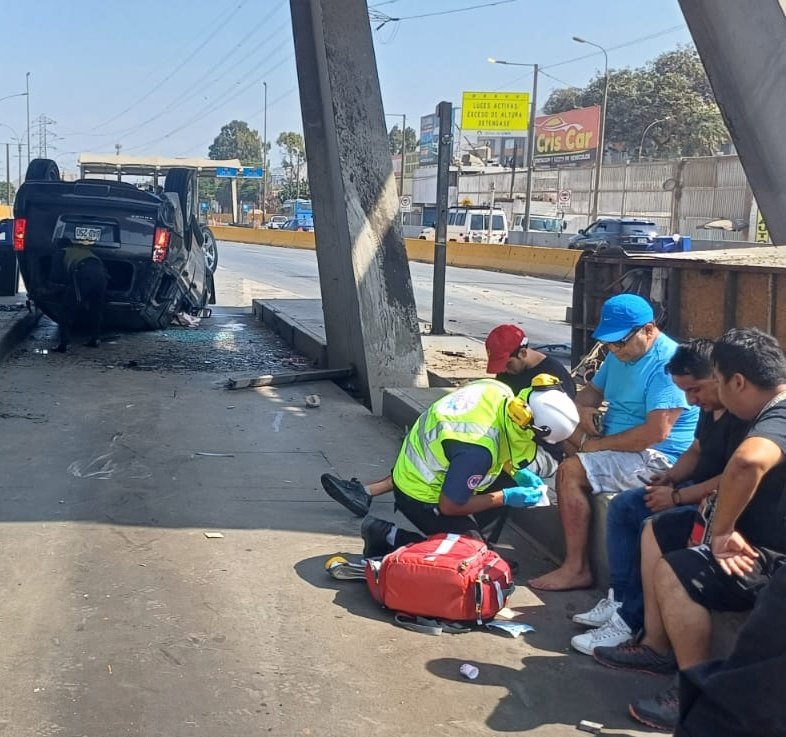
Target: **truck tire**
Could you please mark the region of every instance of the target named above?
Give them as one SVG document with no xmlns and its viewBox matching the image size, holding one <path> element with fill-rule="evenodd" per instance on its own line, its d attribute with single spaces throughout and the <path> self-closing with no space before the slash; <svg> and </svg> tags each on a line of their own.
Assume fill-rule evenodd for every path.
<svg viewBox="0 0 786 737">
<path fill-rule="evenodd" d="M 60 181 L 60 174 L 58 166 L 55 161 L 50 159 L 38 158 L 30 162 L 26 171 L 25 181 Z"/>
<path fill-rule="evenodd" d="M 206 225 L 200 226 L 203 242 L 202 246 L 205 257 L 206 267 L 210 275 L 214 274 L 218 265 L 218 255 L 216 241 L 212 232 Z"/>
</svg>

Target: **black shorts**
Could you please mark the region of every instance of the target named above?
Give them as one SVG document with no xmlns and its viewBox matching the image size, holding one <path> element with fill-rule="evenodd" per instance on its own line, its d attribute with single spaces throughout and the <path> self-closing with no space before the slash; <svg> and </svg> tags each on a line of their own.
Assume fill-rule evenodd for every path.
<svg viewBox="0 0 786 737">
<path fill-rule="evenodd" d="M 754 570 L 744 577 L 729 575 L 722 570 L 708 546 L 686 547 L 696 514 L 695 510 L 678 508 L 653 517 L 653 532 L 664 557 L 693 601 L 709 610 L 724 611 L 747 611 L 753 607 L 757 594 L 768 584 L 771 577 L 786 558 L 783 554 L 756 548 L 759 555 Z"/>
</svg>

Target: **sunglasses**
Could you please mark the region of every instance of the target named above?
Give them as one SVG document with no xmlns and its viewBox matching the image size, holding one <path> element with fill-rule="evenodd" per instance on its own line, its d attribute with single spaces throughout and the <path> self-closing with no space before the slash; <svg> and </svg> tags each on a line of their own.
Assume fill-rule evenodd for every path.
<svg viewBox="0 0 786 737">
<path fill-rule="evenodd" d="M 608 347 L 613 349 L 620 350 L 624 348 L 631 339 L 643 329 L 644 325 L 635 328 L 630 331 L 625 337 L 620 340 L 615 341 L 605 342 L 604 345 Z"/>
</svg>

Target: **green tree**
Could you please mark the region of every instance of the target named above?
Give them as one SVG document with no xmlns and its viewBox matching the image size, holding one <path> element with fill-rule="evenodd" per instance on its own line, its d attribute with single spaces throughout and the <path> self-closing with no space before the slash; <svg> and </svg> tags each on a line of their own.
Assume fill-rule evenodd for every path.
<svg viewBox="0 0 786 737">
<path fill-rule="evenodd" d="M 208 157 L 215 160 L 232 159 L 239 159 L 243 165 L 262 164 L 262 148 L 260 134 L 255 130 L 250 129 L 247 123 L 243 121 L 234 120 L 222 127 L 220 132 L 208 149 Z"/>
<path fill-rule="evenodd" d="M 394 125 L 388 133 L 389 146 L 391 155 L 402 154 L 402 136 L 401 129 L 398 125 Z M 405 131 L 406 151 L 410 152 L 414 151 L 418 144 L 418 136 L 413 128 L 407 126 Z"/>
<path fill-rule="evenodd" d="M 10 185 L 10 194 L 9 191 L 9 184 L 5 181 L 0 181 L 0 204 L 5 204 L 9 205 L 13 202 L 16 193 L 16 189 L 12 182 Z"/>
<path fill-rule="evenodd" d="M 635 157 L 645 131 L 654 121 L 665 121 L 649 129 L 643 143 L 644 156 L 650 158 L 667 158 L 677 156 L 712 155 L 729 137 L 700 59 L 694 48 L 682 46 L 663 53 L 641 68 L 609 70 L 609 90 L 606 120 L 606 145 Z M 556 90 L 544 104 L 544 112 L 551 114 L 574 108 L 601 104 L 605 80 L 600 73 L 583 89 Z"/>
<path fill-rule="evenodd" d="M 261 138 L 258 131 L 249 128 L 247 122 L 234 120 L 222 127 L 220 132 L 208 149 L 208 157 L 215 160 L 239 159 L 241 164 L 259 166 L 263 163 Z M 231 185 L 229 179 L 202 179 L 200 183 L 200 200 L 217 200 L 225 211 L 231 208 Z M 259 202 L 261 195 L 260 180 L 254 179 L 245 180 L 238 180 L 238 198 L 240 202 Z M 266 141 L 266 149 L 269 155 L 271 144 Z"/>
<path fill-rule="evenodd" d="M 287 184 L 295 184 L 302 179 L 301 173 L 305 165 L 305 145 L 303 137 L 300 133 L 289 131 L 280 134 L 276 140 L 276 144 L 280 148 L 283 167 Z"/>
<path fill-rule="evenodd" d="M 311 195 L 308 181 L 305 179 L 301 179 L 299 186 L 294 182 L 285 182 L 277 194 L 278 199 L 280 203 L 297 198 L 304 199 L 310 199 Z"/>
</svg>

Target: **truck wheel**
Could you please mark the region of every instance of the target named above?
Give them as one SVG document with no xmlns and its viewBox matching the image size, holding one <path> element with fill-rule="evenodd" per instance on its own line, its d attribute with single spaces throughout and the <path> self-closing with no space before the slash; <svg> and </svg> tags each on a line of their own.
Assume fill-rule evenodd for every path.
<svg viewBox="0 0 786 737">
<path fill-rule="evenodd" d="M 217 268 L 218 262 L 218 257 L 216 241 L 212 232 L 208 227 L 204 225 L 200 227 L 203 240 L 202 248 L 205 256 L 206 268 L 210 274 L 214 274 Z"/>
<path fill-rule="evenodd" d="M 58 166 L 55 161 L 50 159 L 39 158 L 31 160 L 26 171 L 25 181 L 60 181 L 60 174 Z"/>
<path fill-rule="evenodd" d="M 176 167 L 169 170 L 166 176 L 164 186 L 164 191 L 175 193 L 179 196 L 183 218 L 184 228 L 188 229 L 195 211 L 195 170 L 186 168 Z"/>
</svg>

